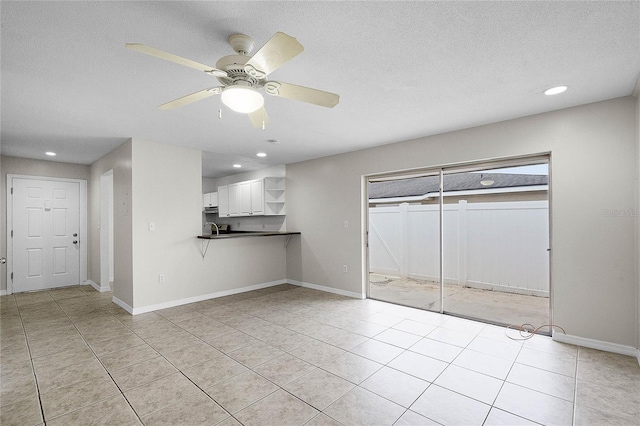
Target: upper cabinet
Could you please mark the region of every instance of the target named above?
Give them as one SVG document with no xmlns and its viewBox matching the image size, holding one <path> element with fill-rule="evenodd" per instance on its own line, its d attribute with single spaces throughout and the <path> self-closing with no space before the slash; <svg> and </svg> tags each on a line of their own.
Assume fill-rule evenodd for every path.
<svg viewBox="0 0 640 426">
<path fill-rule="evenodd" d="M 228 216 L 240 216 L 240 184 L 238 183 L 228 185 L 228 191 L 229 195 L 228 202 Z"/>
<path fill-rule="evenodd" d="M 218 201 L 219 205 L 218 214 L 219 217 L 225 217 L 229 216 L 229 190 L 228 186 L 219 186 L 218 189 Z"/>
<path fill-rule="evenodd" d="M 209 208 L 218 207 L 218 193 L 216 192 L 209 192 L 211 193 L 207 193 L 203 194 L 203 207 L 204 209 Z"/>
<path fill-rule="evenodd" d="M 284 215 L 284 182 L 285 178 L 268 178 L 251 180 L 218 187 L 219 217 L 245 216 L 260 215 Z"/>
<path fill-rule="evenodd" d="M 264 215 L 265 210 L 264 205 L 264 189 L 263 179 L 258 179 L 250 181 L 250 215 Z"/>
</svg>

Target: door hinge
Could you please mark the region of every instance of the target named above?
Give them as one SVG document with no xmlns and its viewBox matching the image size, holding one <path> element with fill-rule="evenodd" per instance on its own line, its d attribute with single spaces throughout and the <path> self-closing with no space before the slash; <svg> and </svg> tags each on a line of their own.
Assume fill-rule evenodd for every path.
<svg viewBox="0 0 640 426">
<path fill-rule="evenodd" d="M 11 230 L 11 238 L 13 238 L 13 230 Z"/>
<path fill-rule="evenodd" d="M 11 279 L 13 282 L 13 271 L 11 274 Z"/>
<path fill-rule="evenodd" d="M 13 196 L 13 186 L 11 189 L 11 193 Z"/>
</svg>

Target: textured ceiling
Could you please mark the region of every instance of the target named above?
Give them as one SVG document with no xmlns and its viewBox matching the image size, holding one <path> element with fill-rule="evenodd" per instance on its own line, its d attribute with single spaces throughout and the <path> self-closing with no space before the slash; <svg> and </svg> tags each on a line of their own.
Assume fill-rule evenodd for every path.
<svg viewBox="0 0 640 426">
<path fill-rule="evenodd" d="M 205 176 L 222 176 L 237 172 L 230 165 L 240 162 L 246 171 L 430 135 L 632 94 L 640 69 L 640 2 L 617 2 L 113 2 L 1 2 L 1 153 L 7 155 L 43 159 L 45 150 L 57 151 L 56 161 L 90 164 L 130 137 L 193 147 L 205 151 L 203 169 Z M 214 78 L 194 70 L 125 49 L 125 42 L 141 43 L 213 66 L 219 57 L 234 53 L 225 40 L 233 33 L 247 33 L 255 39 L 257 49 L 278 30 L 297 38 L 306 51 L 273 73 L 270 78 L 338 93 L 341 101 L 333 110 L 267 95 L 264 102 L 272 123 L 264 130 L 252 128 L 247 117 L 224 109 L 222 120 L 217 117 L 220 100 L 215 96 L 175 110 L 158 110 L 157 105 L 217 84 Z M 541 95 L 542 90 L 559 83 L 571 86 L 566 93 L 551 98 Z M 264 160 L 254 157 L 259 150 L 269 154 Z"/>
</svg>

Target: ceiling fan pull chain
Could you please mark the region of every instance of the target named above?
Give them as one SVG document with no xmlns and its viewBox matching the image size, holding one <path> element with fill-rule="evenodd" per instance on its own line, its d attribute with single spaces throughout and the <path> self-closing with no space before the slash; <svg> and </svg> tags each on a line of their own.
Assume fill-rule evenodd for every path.
<svg viewBox="0 0 640 426">
<path fill-rule="evenodd" d="M 218 113 L 218 118 L 221 119 L 222 119 L 222 102 L 220 97 L 220 99 Z"/>
</svg>

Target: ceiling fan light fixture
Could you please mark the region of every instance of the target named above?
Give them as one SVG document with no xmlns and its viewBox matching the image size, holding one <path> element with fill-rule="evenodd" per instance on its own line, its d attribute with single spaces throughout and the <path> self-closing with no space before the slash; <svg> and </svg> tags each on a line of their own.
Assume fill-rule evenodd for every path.
<svg viewBox="0 0 640 426">
<path fill-rule="evenodd" d="M 221 96 L 222 102 L 233 111 L 246 114 L 254 112 L 264 106 L 264 98 L 257 90 L 249 86 L 241 86 L 235 85 L 233 86 L 225 87 Z"/>
</svg>

